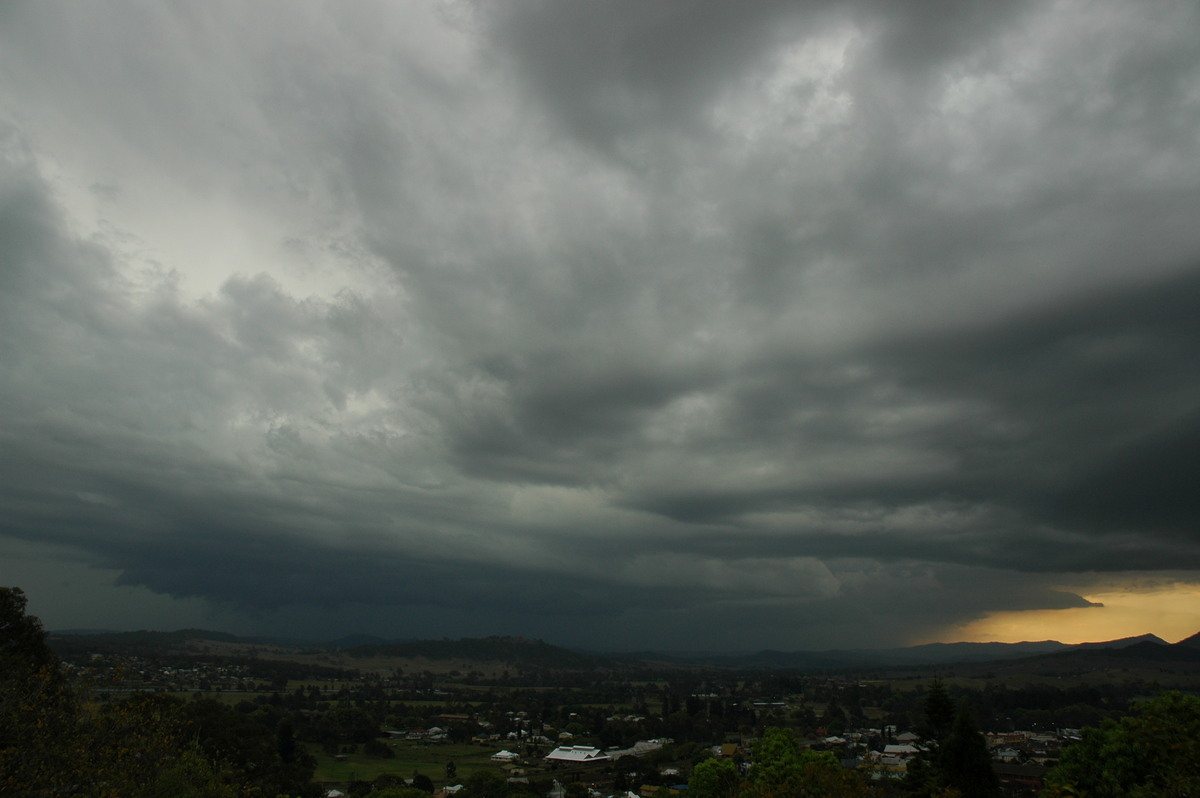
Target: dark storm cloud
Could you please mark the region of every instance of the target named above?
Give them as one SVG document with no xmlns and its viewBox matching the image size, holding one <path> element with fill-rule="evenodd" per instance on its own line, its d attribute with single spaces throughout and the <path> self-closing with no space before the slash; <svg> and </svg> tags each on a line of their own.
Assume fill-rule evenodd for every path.
<svg viewBox="0 0 1200 798">
<path fill-rule="evenodd" d="M 1200 375 L 1190 354 L 1200 349 L 1200 327 L 1194 301 L 1200 293 L 1200 271 L 1186 270 L 1171 277 L 1105 291 L 996 322 L 967 326 L 952 336 L 898 333 L 893 340 L 854 353 L 864 377 L 840 380 L 822 377 L 845 365 L 781 359 L 761 364 L 733 401 L 736 437 L 768 450 L 785 434 L 813 445 L 869 446 L 879 434 L 863 424 L 861 397 L 866 387 L 887 388 L 892 408 L 906 401 L 933 408 L 969 408 L 961 418 L 942 417 L 933 425 L 896 430 L 888 439 L 955 464 L 952 472 L 889 474 L 882 480 L 869 474 L 806 487 L 761 485 L 745 490 L 647 496 L 640 505 L 680 519 L 720 521 L 769 508 L 855 506 L 894 507 L 934 499 L 943 503 L 989 504 L 1033 525 L 1047 521 L 1097 533 L 1159 531 L 1186 538 L 1199 520 L 1188 454 L 1197 434 L 1193 399 Z M 815 419 L 805 426 L 794 418 L 799 406 Z M 1123 554 L 1116 553 L 1110 567 L 1124 567 Z M 1169 545 L 1159 556 L 1171 557 Z"/>
<path fill-rule="evenodd" d="M 1200 50 L 1193 4 L 1116 5 L 838 2 L 755 2 L 356 6 L 331 19 L 319 5 L 18 7 L 0 33 L 0 312 L 0 496 L 3 538 L 119 572 L 121 581 L 182 600 L 198 598 L 298 630 L 311 609 L 323 622 L 399 634 L 509 631 L 595 645 L 785 647 L 903 643 L 993 612 L 1087 607 L 1070 589 L 1095 572 L 1200 570 L 1196 468 L 1200 271 Z"/>
<path fill-rule="evenodd" d="M 516 62 L 522 76 L 532 84 L 535 95 L 551 109 L 577 137 L 608 149 L 618 146 L 620 137 L 666 123 L 675 135 L 692 135 L 714 93 L 754 68 L 783 44 L 795 44 L 846 18 L 876 32 L 880 59 L 887 68 L 909 71 L 935 65 L 1002 31 L 1020 14 L 1025 3 L 820 2 L 799 4 L 778 0 L 752 0 L 736 3 L 713 0 L 643 3 L 632 0 L 590 4 L 563 4 L 537 0 L 480 11 L 498 43 Z"/>
</svg>

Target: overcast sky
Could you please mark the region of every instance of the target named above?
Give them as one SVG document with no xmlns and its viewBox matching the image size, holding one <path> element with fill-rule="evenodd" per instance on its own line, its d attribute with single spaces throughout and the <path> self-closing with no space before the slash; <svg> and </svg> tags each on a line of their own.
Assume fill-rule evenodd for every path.
<svg viewBox="0 0 1200 798">
<path fill-rule="evenodd" d="M 365 631 L 389 637 L 521 635 L 594 648 L 715 649 L 877 647 L 948 638 L 983 619 L 1107 612 L 1091 594 L 1165 594 L 1200 583 L 1200 14 L 1196 2 L 945 2 L 737 0 L 546 2 L 48 2 L 0 5 L 0 583 L 22 586 L 49 628 L 205 628 L 322 637 Z"/>
</svg>

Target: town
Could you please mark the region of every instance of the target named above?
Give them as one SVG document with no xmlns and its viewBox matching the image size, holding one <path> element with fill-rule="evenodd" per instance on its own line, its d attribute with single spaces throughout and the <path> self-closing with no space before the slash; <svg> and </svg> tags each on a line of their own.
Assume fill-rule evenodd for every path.
<svg viewBox="0 0 1200 798">
<path fill-rule="evenodd" d="M 439 796 L 524 795 L 652 798 L 709 794 L 696 786 L 696 774 L 718 766 L 741 781 L 755 772 L 763 735 L 784 733 L 799 754 L 832 766 L 864 795 L 901 795 L 929 758 L 930 740 L 947 733 L 957 707 L 968 707 L 1001 795 L 1038 796 L 1064 748 L 1081 740 L 1081 728 L 1125 715 L 1173 673 L 1180 687 L 1195 681 L 1189 669 L 1169 668 L 1149 679 L 1136 670 L 1120 678 L 1097 679 L 1095 674 L 978 678 L 952 669 L 810 673 L 766 669 L 748 670 L 644 661 L 579 660 L 536 641 L 491 640 L 497 655 L 488 656 L 488 641 L 447 642 L 439 657 L 381 659 L 378 651 L 329 653 L 189 640 L 187 646 L 119 645 L 104 639 L 52 638 L 71 677 L 100 701 L 119 701 L 131 696 L 164 695 L 279 736 L 281 728 L 311 766 L 311 784 L 328 798 L 378 796 L 388 789 L 421 789 Z"/>
</svg>

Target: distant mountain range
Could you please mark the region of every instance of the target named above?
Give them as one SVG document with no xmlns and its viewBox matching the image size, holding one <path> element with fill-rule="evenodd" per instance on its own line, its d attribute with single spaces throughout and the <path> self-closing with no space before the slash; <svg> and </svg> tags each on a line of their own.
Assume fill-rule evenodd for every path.
<svg viewBox="0 0 1200 798">
<path fill-rule="evenodd" d="M 1200 631 L 1198 633 L 1187 638 L 1179 641 L 1174 645 L 1186 648 L 1193 648 L 1200 649 Z"/>
<path fill-rule="evenodd" d="M 1015 667 L 1053 672 L 1060 668 L 1103 667 L 1106 660 L 1195 663 L 1200 667 L 1200 633 L 1172 645 L 1152 634 L 1109 641 L 1069 645 L 1054 641 L 1007 643 L 938 643 L 891 649 L 808 651 L 762 651 L 741 655 L 646 652 L 615 654 L 586 653 L 520 637 L 390 641 L 369 635 L 352 635 L 323 643 L 240 637 L 226 633 L 190 629 L 171 632 L 90 632 L 75 630 L 50 633 L 48 643 L 62 653 L 87 650 L 138 653 L 185 649 L 209 643 L 210 653 L 251 654 L 258 648 L 290 649 L 296 652 L 336 651 L 355 661 L 369 658 L 447 660 L 511 664 L 516 667 L 570 670 L 633 667 L 650 664 L 660 667 L 712 667 L 746 669 L 818 671 L 905 668 L 919 669 L 951 665 L 969 670 L 1008 671 Z"/>
<path fill-rule="evenodd" d="M 496 662 L 520 664 L 526 667 L 541 667 L 573 670 L 626 665 L 627 659 L 579 652 L 540 641 L 517 637 L 488 637 L 484 638 L 449 640 L 427 640 L 363 645 L 348 649 L 347 653 L 356 658 L 376 657 L 421 658 L 436 660 L 454 660 Z"/>
<path fill-rule="evenodd" d="M 1052 640 L 1032 642 L 1002 643 L 997 642 L 979 643 L 935 643 L 902 648 L 855 650 L 801 651 L 767 651 L 735 656 L 706 656 L 703 662 L 738 667 L 757 667 L 805 670 L 916 666 L 1005 661 L 1070 651 L 1098 649 L 1118 649 L 1143 643 L 1166 646 L 1172 645 L 1152 634 L 1109 641 L 1077 644 L 1066 644 Z M 687 661 L 687 656 L 677 656 L 681 660 Z"/>
</svg>

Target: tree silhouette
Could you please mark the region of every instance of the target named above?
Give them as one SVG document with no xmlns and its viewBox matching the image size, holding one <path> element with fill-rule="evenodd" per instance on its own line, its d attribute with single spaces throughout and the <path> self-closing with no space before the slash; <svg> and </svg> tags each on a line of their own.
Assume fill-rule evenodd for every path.
<svg viewBox="0 0 1200 798">
<path fill-rule="evenodd" d="M 939 781 L 943 786 L 957 789 L 962 795 L 974 798 L 990 798 L 999 794 L 999 782 L 993 770 L 985 739 L 978 729 L 971 709 L 964 698 L 959 705 L 952 727 L 940 746 L 936 761 Z"/>
<path fill-rule="evenodd" d="M 950 731 L 956 717 L 955 706 L 947 692 L 941 677 L 935 677 L 931 683 L 924 702 L 925 720 L 920 732 L 925 740 L 940 743 Z"/>
</svg>

